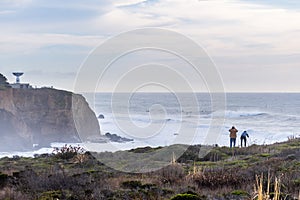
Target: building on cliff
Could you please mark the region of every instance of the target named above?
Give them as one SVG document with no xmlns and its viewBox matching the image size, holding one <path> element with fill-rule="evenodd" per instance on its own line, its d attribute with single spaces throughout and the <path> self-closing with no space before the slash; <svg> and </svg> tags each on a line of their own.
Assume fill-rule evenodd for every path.
<svg viewBox="0 0 300 200">
<path fill-rule="evenodd" d="M 29 84 L 27 83 L 14 83 L 9 85 L 11 86 L 11 87 L 15 89 L 29 89 L 33 87 Z"/>
<path fill-rule="evenodd" d="M 33 87 L 28 83 L 21 83 L 20 81 L 20 77 L 25 73 L 21 72 L 15 72 L 11 73 L 16 77 L 16 82 L 12 84 L 10 84 L 11 87 L 15 89 L 29 89 Z"/>
</svg>

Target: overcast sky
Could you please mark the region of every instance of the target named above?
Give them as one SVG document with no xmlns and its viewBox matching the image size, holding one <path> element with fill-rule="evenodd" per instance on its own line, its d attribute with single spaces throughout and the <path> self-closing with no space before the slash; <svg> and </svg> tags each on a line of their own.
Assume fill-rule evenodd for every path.
<svg viewBox="0 0 300 200">
<path fill-rule="evenodd" d="M 296 0 L 285 1 L 269 0 L 262 1 L 252 0 L 221 1 L 217 0 L 150 0 L 146 1 L 138 0 L 92 0 L 86 1 L 80 0 L 0 0 L 0 72 L 8 78 L 10 82 L 14 82 L 14 78 L 11 74 L 12 71 L 25 71 L 22 82 L 29 82 L 35 86 L 52 86 L 63 89 L 72 90 L 76 75 L 81 65 L 93 49 L 108 39 L 122 32 L 138 28 L 151 27 L 165 28 L 185 35 L 196 42 L 205 49 L 216 65 L 223 80 L 226 91 L 231 92 L 300 92 L 300 1 Z"/>
</svg>

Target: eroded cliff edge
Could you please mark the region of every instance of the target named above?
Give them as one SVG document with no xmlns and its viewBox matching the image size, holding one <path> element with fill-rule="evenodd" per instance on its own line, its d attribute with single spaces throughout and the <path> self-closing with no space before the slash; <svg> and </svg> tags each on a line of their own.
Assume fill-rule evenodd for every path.
<svg viewBox="0 0 300 200">
<path fill-rule="evenodd" d="M 4 90 L 0 90 L 0 151 L 21 150 L 31 149 L 33 144 L 39 144 L 39 146 L 48 146 L 53 142 L 77 142 L 84 141 L 89 137 L 100 136 L 100 129 L 99 124 L 94 112 L 91 109 L 83 96 L 78 94 L 74 94 L 70 92 L 48 88 L 34 89 L 15 89 L 9 88 Z"/>
</svg>

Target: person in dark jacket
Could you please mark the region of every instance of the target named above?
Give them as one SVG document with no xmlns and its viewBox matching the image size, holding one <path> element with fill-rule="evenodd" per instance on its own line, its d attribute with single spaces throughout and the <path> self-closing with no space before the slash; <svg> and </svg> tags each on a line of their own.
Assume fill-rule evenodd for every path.
<svg viewBox="0 0 300 200">
<path fill-rule="evenodd" d="M 249 139 L 249 136 L 247 132 L 248 131 L 244 131 L 241 136 L 240 138 L 241 140 L 241 147 L 243 147 L 243 140 L 244 142 L 244 146 L 246 147 L 247 140 L 247 136 Z"/>
</svg>

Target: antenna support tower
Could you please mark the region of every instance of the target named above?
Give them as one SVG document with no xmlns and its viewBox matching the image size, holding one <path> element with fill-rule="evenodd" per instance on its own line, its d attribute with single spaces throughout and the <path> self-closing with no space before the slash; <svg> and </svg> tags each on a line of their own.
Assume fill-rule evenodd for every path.
<svg viewBox="0 0 300 200">
<path fill-rule="evenodd" d="M 16 83 L 18 83 L 19 85 L 20 81 L 20 77 L 25 73 L 21 72 L 15 72 L 11 73 L 15 76 L 16 76 Z"/>
</svg>

